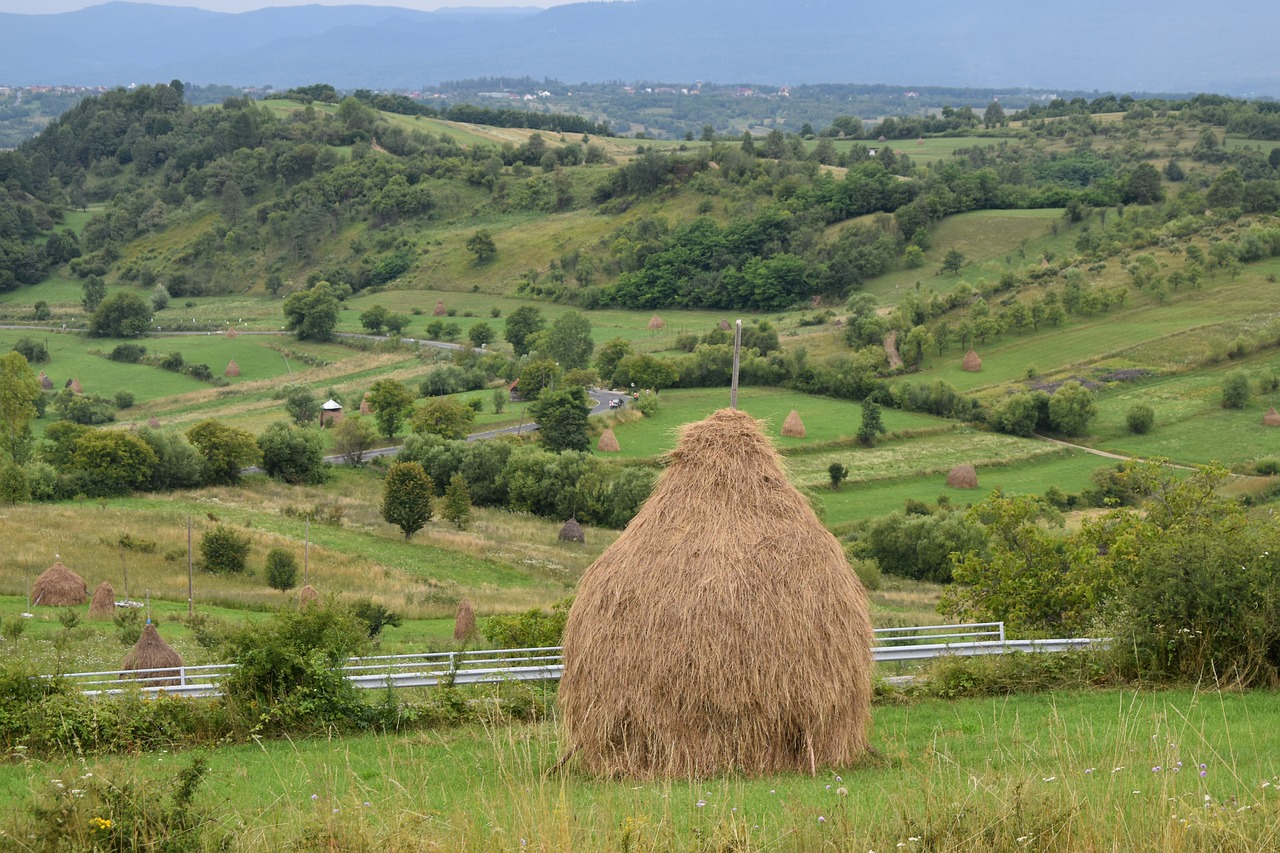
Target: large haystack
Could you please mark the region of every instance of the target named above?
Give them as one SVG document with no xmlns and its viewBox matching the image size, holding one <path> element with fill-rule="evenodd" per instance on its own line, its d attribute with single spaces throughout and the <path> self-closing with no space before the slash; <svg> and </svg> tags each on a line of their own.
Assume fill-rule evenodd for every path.
<svg viewBox="0 0 1280 853">
<path fill-rule="evenodd" d="M 114 591 L 111 585 L 104 581 L 98 585 L 93 594 L 89 608 L 88 619 L 92 621 L 111 621 L 115 615 L 115 600 Z"/>
<path fill-rule="evenodd" d="M 52 390 L 54 386 L 52 381 L 43 370 L 39 374 L 38 380 L 42 389 L 46 391 Z"/>
<path fill-rule="evenodd" d="M 1280 426 L 1280 412 L 1277 412 L 1276 407 L 1272 407 L 1264 414 L 1263 421 L 1263 426 Z"/>
<path fill-rule="evenodd" d="M 443 301 L 444 300 L 438 300 L 433 312 L 433 316 L 446 316 L 447 310 Z"/>
<path fill-rule="evenodd" d="M 954 467 L 948 474 L 946 480 L 947 487 L 963 489 L 973 489 L 978 487 L 978 481 L 975 468 L 971 465 L 963 464 Z"/>
<path fill-rule="evenodd" d="M 974 350 L 970 348 L 967 352 L 962 362 L 962 370 L 969 372 L 981 372 L 982 368 L 982 362 L 980 358 Z"/>
<path fill-rule="evenodd" d="M 615 434 L 611 428 L 606 428 L 601 435 L 596 449 L 601 452 L 609 452 L 613 453 L 620 452 L 620 447 Z"/>
<path fill-rule="evenodd" d="M 655 332 L 664 329 L 666 324 L 664 320 L 657 315 L 654 315 L 648 323 L 648 329 Z"/>
<path fill-rule="evenodd" d="M 455 623 L 453 637 L 454 641 L 465 642 L 473 638 L 477 629 L 476 620 L 473 606 L 468 599 L 462 599 L 457 606 L 455 616 Z"/>
<path fill-rule="evenodd" d="M 584 574 L 564 632 L 564 668 L 559 697 L 568 745 L 591 774 L 698 779 L 729 771 L 763 774 L 850 765 L 867 747 L 871 692 L 872 634 L 865 592 L 836 541 L 814 514 L 807 500 L 787 482 L 779 457 L 755 420 L 738 410 L 722 410 L 686 428 L 652 495 L 622 534 Z"/>
<path fill-rule="evenodd" d="M 31 592 L 33 605 L 54 606 L 77 606 L 85 604 L 88 600 L 87 584 L 81 577 L 62 563 L 59 559 L 36 579 Z"/>
<path fill-rule="evenodd" d="M 122 667 L 123 671 L 160 670 L 153 672 L 140 672 L 133 676 L 144 681 L 145 686 L 154 687 L 173 686 L 180 683 L 180 673 L 178 668 L 183 666 L 182 657 L 160 637 L 154 625 L 148 620 L 139 639 L 124 660 Z"/>
<path fill-rule="evenodd" d="M 232 358 L 228 363 L 223 374 L 227 377 L 238 377 L 242 374 L 236 361 Z"/>
<path fill-rule="evenodd" d="M 563 526 L 558 534 L 558 538 L 563 541 L 571 541 L 581 543 L 585 543 L 585 536 L 580 524 L 572 516 Z"/>
<path fill-rule="evenodd" d="M 314 586 L 306 583 L 299 591 L 299 601 L 300 605 L 305 606 L 312 604 L 318 604 L 320 599 L 318 591 Z"/>
<path fill-rule="evenodd" d="M 797 411 L 793 409 L 784 421 L 781 430 L 781 435 L 785 437 L 801 438 L 805 438 L 807 433 L 804 425 Z"/>
</svg>

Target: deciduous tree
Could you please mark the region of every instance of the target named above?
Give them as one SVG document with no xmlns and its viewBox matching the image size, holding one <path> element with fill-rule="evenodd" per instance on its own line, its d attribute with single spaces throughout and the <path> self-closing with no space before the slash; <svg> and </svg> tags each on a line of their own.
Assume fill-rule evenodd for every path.
<svg viewBox="0 0 1280 853">
<path fill-rule="evenodd" d="M 399 462 L 390 468 L 384 481 L 381 510 L 384 520 L 399 527 L 408 540 L 432 518 L 433 483 L 419 462 Z"/>
</svg>

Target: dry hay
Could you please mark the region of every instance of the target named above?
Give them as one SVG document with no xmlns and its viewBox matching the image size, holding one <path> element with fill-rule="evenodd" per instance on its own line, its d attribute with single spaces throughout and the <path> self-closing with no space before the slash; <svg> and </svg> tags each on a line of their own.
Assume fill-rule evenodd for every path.
<svg viewBox="0 0 1280 853">
<path fill-rule="evenodd" d="M 438 300 L 433 313 L 435 317 L 436 316 L 445 316 L 447 312 L 443 300 Z"/>
<path fill-rule="evenodd" d="M 305 584 L 299 591 L 299 604 L 303 606 L 319 603 L 320 597 L 317 589 L 309 584 Z"/>
<path fill-rule="evenodd" d="M 229 361 L 224 372 L 225 377 L 239 377 L 241 374 L 240 368 L 234 359 Z"/>
<path fill-rule="evenodd" d="M 56 606 L 76 606 L 85 604 L 88 600 L 87 584 L 80 576 L 58 560 L 41 574 L 34 584 L 31 592 L 33 605 Z"/>
<path fill-rule="evenodd" d="M 73 393 L 79 394 L 83 394 L 83 387 L 77 378 L 72 378 L 70 382 L 69 386 Z"/>
<path fill-rule="evenodd" d="M 1263 426 L 1280 426 L 1280 412 L 1277 412 L 1276 407 L 1272 407 L 1263 415 Z"/>
<path fill-rule="evenodd" d="M 649 330 L 654 331 L 662 330 L 666 324 L 664 320 L 657 315 L 654 315 L 648 323 L 647 326 Z"/>
<path fill-rule="evenodd" d="M 797 411 L 793 409 L 784 421 L 781 430 L 781 435 L 785 437 L 801 438 L 805 438 L 807 433 L 804 425 Z"/>
<path fill-rule="evenodd" d="M 113 588 L 109 583 L 104 581 L 98 585 L 93 594 L 89 608 L 88 619 L 92 621 L 111 621 L 115 614 L 115 597 Z"/>
<path fill-rule="evenodd" d="M 978 488 L 978 481 L 974 465 L 962 464 L 951 469 L 946 478 L 946 485 L 953 488 L 964 489 L 971 489 Z"/>
<path fill-rule="evenodd" d="M 455 623 L 453 635 L 453 640 L 461 642 L 468 641 L 474 637 L 477 630 L 476 619 L 473 606 L 468 599 L 462 599 L 457 606 L 455 616 Z"/>
<path fill-rule="evenodd" d="M 726 331 L 730 330 L 732 327 L 730 323 L 727 319 L 722 319 L 718 325 L 719 329 Z"/>
<path fill-rule="evenodd" d="M 238 332 L 233 328 L 229 327 L 225 333 L 225 338 L 233 339 L 238 337 Z"/>
<path fill-rule="evenodd" d="M 563 526 L 558 534 L 558 538 L 563 541 L 571 541 L 581 543 L 585 543 L 585 536 L 580 524 L 572 516 Z"/>
<path fill-rule="evenodd" d="M 148 620 L 139 639 L 124 660 L 121 669 L 129 672 L 141 670 L 160 670 L 153 672 L 140 672 L 136 675 L 123 677 L 133 677 L 145 681 L 145 685 L 154 687 L 173 686 L 180 683 L 180 673 L 178 669 L 183 665 L 183 658 L 160 637 L 154 625 Z"/>
<path fill-rule="evenodd" d="M 807 500 L 788 483 L 779 457 L 755 420 L 739 410 L 723 410 L 685 428 L 651 497 L 621 535 L 584 574 L 564 632 L 564 667 L 559 696 L 567 746 L 590 773 L 607 776 L 702 778 L 730 771 L 761 774 L 848 766 L 866 750 L 871 698 L 872 634 L 865 591 L 849 566 L 840 545 L 815 516 Z"/>
<path fill-rule="evenodd" d="M 609 452 L 613 453 L 620 452 L 620 447 L 615 434 L 611 428 L 606 428 L 601 435 L 596 449 L 601 452 Z"/>
<path fill-rule="evenodd" d="M 148 420 L 148 426 L 153 429 L 158 429 L 161 425 L 159 419 L 152 415 Z"/>
<path fill-rule="evenodd" d="M 370 415 L 374 412 L 369 401 L 369 392 L 365 392 L 360 403 L 359 412 L 360 415 Z"/>
<path fill-rule="evenodd" d="M 38 380 L 42 389 L 46 391 L 52 390 L 54 386 L 52 381 L 43 370 L 39 374 Z"/>
<path fill-rule="evenodd" d="M 970 348 L 967 352 L 962 362 L 962 370 L 969 372 L 980 372 L 982 369 L 982 362 L 980 358 L 974 350 Z"/>
</svg>

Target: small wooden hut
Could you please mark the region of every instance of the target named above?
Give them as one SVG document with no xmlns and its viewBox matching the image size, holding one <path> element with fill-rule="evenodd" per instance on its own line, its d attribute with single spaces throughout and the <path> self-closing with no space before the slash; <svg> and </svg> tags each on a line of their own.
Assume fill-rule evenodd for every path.
<svg viewBox="0 0 1280 853">
<path fill-rule="evenodd" d="M 1273 427 L 1280 426 L 1280 414 L 1275 407 L 1270 407 L 1263 417 L 1263 425 L 1266 426 Z"/>
<path fill-rule="evenodd" d="M 154 687 L 174 686 L 180 684 L 183 658 L 168 644 L 160 636 L 154 625 L 148 620 L 139 639 L 123 661 L 122 670 L 137 673 L 133 677 L 144 681 L 145 686 Z"/>
<path fill-rule="evenodd" d="M 655 489 L 628 527 L 585 573 L 564 629 L 564 667 L 559 696 L 567 749 L 588 773 L 603 776 L 699 778 L 730 772 L 765 774 L 850 766 L 867 748 L 871 708 L 872 634 L 866 594 L 837 541 L 814 514 L 806 498 L 788 483 L 778 455 L 754 418 L 738 410 L 719 410 L 704 421 L 686 426 Z"/>
<path fill-rule="evenodd" d="M 558 538 L 563 541 L 569 541 L 581 543 L 585 543 L 585 536 L 580 524 L 572 516 L 563 526 L 558 534 Z"/>
<path fill-rule="evenodd" d="M 33 586 L 31 593 L 33 605 L 56 606 L 77 606 L 85 604 L 88 600 L 88 591 L 86 582 L 77 574 L 65 566 L 59 559 L 38 577 Z"/>
<path fill-rule="evenodd" d="M 613 453 L 620 452 L 620 447 L 615 434 L 611 428 L 606 428 L 601 435 L 596 449 L 601 452 L 608 452 Z"/>
<path fill-rule="evenodd" d="M 979 356 L 973 349 L 969 349 L 963 359 L 962 364 L 962 369 L 967 372 L 981 372 L 982 368 L 982 362 Z"/>
<path fill-rule="evenodd" d="M 90 604 L 88 616 L 89 621 L 111 621 L 115 614 L 115 600 L 114 591 L 111 585 L 104 581 L 98 585 L 93 594 Z"/>
<path fill-rule="evenodd" d="M 954 466 L 947 475 L 946 482 L 948 487 L 963 489 L 971 489 L 978 488 L 978 480 L 974 466 L 966 464 Z"/>
<path fill-rule="evenodd" d="M 464 598 L 458 603 L 455 614 L 455 623 L 453 637 L 454 641 L 463 642 L 468 641 L 474 637 L 477 630 L 476 619 L 473 607 L 469 600 Z"/>
<path fill-rule="evenodd" d="M 238 377 L 242 374 L 236 361 L 232 358 L 228 363 L 223 374 L 227 377 Z"/>
<path fill-rule="evenodd" d="M 781 430 L 781 435 L 785 437 L 802 438 L 806 438 L 806 430 L 797 410 L 793 409 L 784 421 Z"/>
</svg>

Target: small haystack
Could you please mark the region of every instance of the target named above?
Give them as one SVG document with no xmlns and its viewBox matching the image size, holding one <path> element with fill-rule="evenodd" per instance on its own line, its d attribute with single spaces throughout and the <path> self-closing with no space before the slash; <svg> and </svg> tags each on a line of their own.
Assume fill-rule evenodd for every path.
<svg viewBox="0 0 1280 853">
<path fill-rule="evenodd" d="M 590 773 L 605 776 L 702 778 L 733 771 L 761 774 L 850 766 L 868 747 L 873 638 L 865 592 L 837 541 L 815 516 L 806 498 L 788 483 L 779 457 L 755 420 L 739 410 L 720 410 L 704 421 L 686 426 L 653 493 L 630 524 L 583 576 L 564 631 L 564 667 L 559 696 L 568 748 Z"/>
<path fill-rule="evenodd" d="M 59 559 L 36 579 L 31 592 L 33 605 L 56 606 L 77 606 L 85 604 L 88 600 L 87 584 L 80 576 L 65 566 Z"/>
<path fill-rule="evenodd" d="M 145 681 L 145 686 L 152 687 L 174 686 L 179 684 L 181 675 L 179 668 L 183 666 L 183 658 L 160 637 L 154 625 L 148 620 L 139 639 L 124 660 L 121 668 L 125 671 L 136 671 L 155 670 L 159 671 L 139 672 L 134 677 Z"/>
<path fill-rule="evenodd" d="M 46 391 L 52 390 L 54 386 L 52 381 L 43 370 L 39 374 L 38 380 L 42 389 Z"/>
<path fill-rule="evenodd" d="M 781 430 L 781 435 L 785 437 L 802 438 L 806 438 L 806 430 L 797 410 L 793 409 L 784 421 Z"/>
<path fill-rule="evenodd" d="M 664 329 L 666 324 L 664 320 L 657 315 L 654 315 L 648 323 L 648 329 L 655 332 Z"/>
<path fill-rule="evenodd" d="M 974 350 L 970 348 L 967 352 L 962 362 L 962 369 L 967 372 L 981 372 L 982 368 L 982 362 L 980 358 Z"/>
<path fill-rule="evenodd" d="M 1272 427 L 1276 426 L 1280 426 L 1280 414 L 1275 407 L 1271 407 L 1264 415 L 1263 420 L 1263 425 Z"/>
<path fill-rule="evenodd" d="M 608 452 L 613 453 L 620 452 L 620 447 L 615 434 L 611 428 L 606 428 L 601 435 L 596 449 L 601 452 Z"/>
<path fill-rule="evenodd" d="M 718 328 L 725 331 L 730 331 L 733 327 L 727 319 L 723 319 L 718 323 Z"/>
<path fill-rule="evenodd" d="M 232 358 L 228 363 L 223 374 L 227 377 L 240 377 L 241 372 L 236 361 Z"/>
<path fill-rule="evenodd" d="M 971 489 L 978 488 L 978 481 L 975 468 L 971 465 L 963 464 L 954 467 L 947 475 L 946 482 L 948 487 L 963 489 Z"/>
<path fill-rule="evenodd" d="M 93 594 L 89 608 L 88 619 L 92 621 L 111 621 L 115 614 L 115 600 L 114 591 L 111 585 L 104 581 L 98 585 Z"/>
<path fill-rule="evenodd" d="M 475 614 L 473 607 L 468 599 L 462 599 L 457 606 L 455 614 L 455 623 L 453 637 L 454 641 L 467 642 L 475 636 L 477 629 Z"/>
<path fill-rule="evenodd" d="M 585 543 L 585 536 L 580 524 L 572 517 L 566 521 L 559 533 L 558 538 L 563 541 L 571 541 L 581 543 Z"/>
<path fill-rule="evenodd" d="M 300 605 L 305 606 L 312 604 L 318 604 L 320 600 L 319 594 L 316 588 L 309 584 L 305 584 L 299 591 L 299 601 Z"/>
<path fill-rule="evenodd" d="M 445 316 L 447 312 L 443 300 L 438 300 L 434 310 L 434 316 Z"/>
<path fill-rule="evenodd" d="M 159 420 L 155 416 L 151 416 L 148 420 L 148 426 L 153 429 L 158 429 L 161 425 Z"/>
<path fill-rule="evenodd" d="M 238 337 L 238 333 L 235 328 L 229 327 L 226 331 L 225 336 L 226 338 L 233 339 Z"/>
<path fill-rule="evenodd" d="M 70 382 L 69 386 L 73 393 L 79 394 L 83 394 L 83 387 L 77 378 L 73 378 Z"/>
<path fill-rule="evenodd" d="M 362 398 L 359 409 L 359 414 L 365 416 L 373 414 L 373 410 L 369 400 L 369 392 L 366 391 Z"/>
</svg>

